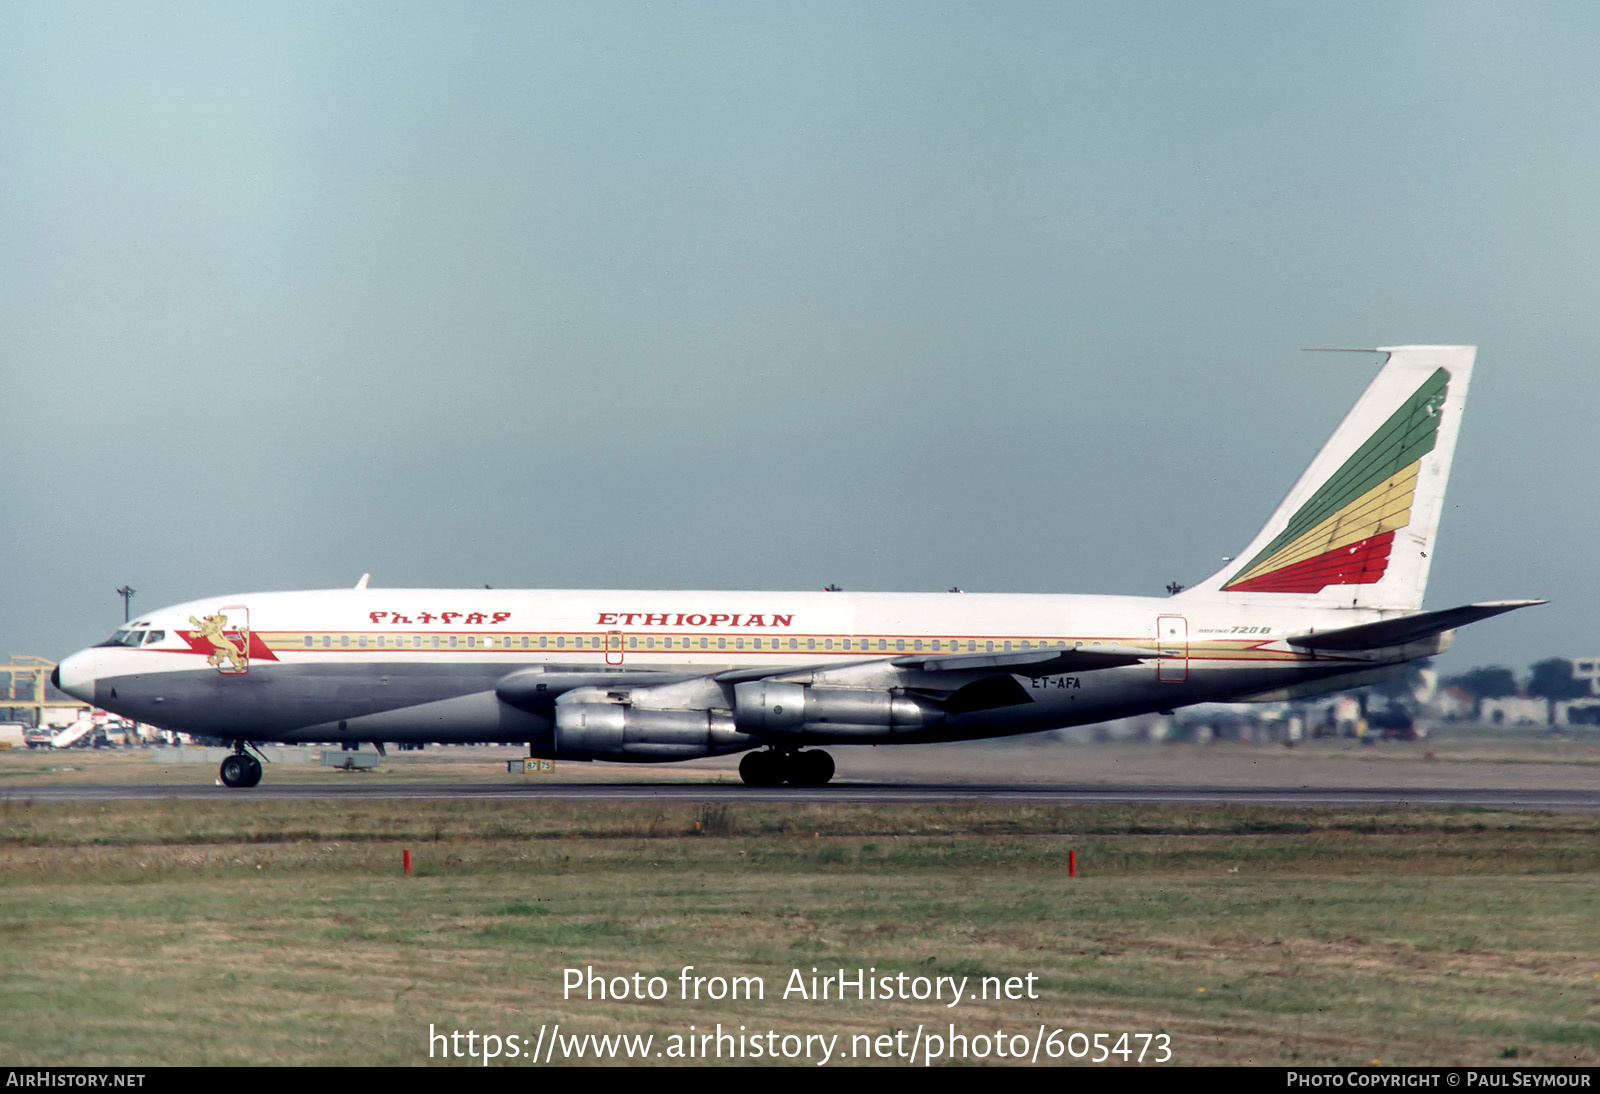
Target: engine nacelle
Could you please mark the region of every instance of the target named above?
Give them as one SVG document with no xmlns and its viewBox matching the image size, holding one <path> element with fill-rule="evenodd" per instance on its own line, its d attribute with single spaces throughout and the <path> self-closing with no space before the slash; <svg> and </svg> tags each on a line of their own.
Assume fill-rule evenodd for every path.
<svg viewBox="0 0 1600 1094">
<path fill-rule="evenodd" d="M 563 696 L 555 705 L 554 746 L 557 756 L 578 759 L 600 759 L 654 761 L 687 759 L 738 751 L 756 744 L 749 736 L 736 730 L 730 714 L 709 710 L 666 710 L 636 707 L 624 702 L 607 701 L 600 689 L 581 689 Z"/>
<path fill-rule="evenodd" d="M 944 712 L 923 701 L 886 690 L 821 687 L 763 680 L 735 684 L 735 724 L 743 733 L 854 738 L 885 737 L 929 728 L 943 721 Z"/>
</svg>

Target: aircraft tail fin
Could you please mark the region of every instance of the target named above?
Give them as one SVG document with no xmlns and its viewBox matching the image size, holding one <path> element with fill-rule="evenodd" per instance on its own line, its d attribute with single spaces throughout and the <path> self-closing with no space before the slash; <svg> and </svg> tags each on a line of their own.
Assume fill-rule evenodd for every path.
<svg viewBox="0 0 1600 1094">
<path fill-rule="evenodd" d="M 1220 571 L 1182 595 L 1209 594 L 1312 606 L 1415 610 L 1421 607 L 1476 347 L 1466 346 L 1404 346 L 1377 349 L 1388 358 L 1369 386 L 1253 541 Z"/>
</svg>

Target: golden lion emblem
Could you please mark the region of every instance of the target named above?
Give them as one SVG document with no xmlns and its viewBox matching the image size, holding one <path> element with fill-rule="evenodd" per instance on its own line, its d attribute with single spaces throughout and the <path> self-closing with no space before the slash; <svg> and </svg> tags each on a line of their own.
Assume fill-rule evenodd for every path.
<svg viewBox="0 0 1600 1094">
<path fill-rule="evenodd" d="M 226 615 L 216 614 L 199 620 L 192 616 L 188 620 L 199 630 L 199 635 L 209 641 L 216 650 L 207 659 L 207 663 L 223 671 L 240 672 L 248 671 L 248 631 L 244 626 L 237 629 L 239 640 L 237 644 L 224 633 L 228 620 Z M 226 669 L 221 668 L 226 661 L 230 667 Z"/>
</svg>

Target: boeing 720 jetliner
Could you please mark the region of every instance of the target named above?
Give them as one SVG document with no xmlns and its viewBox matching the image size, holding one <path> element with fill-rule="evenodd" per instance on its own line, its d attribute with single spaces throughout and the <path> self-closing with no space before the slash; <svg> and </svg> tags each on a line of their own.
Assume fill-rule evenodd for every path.
<svg viewBox="0 0 1600 1094">
<path fill-rule="evenodd" d="M 1421 611 L 1475 347 L 1405 346 L 1374 351 L 1388 356 L 1377 376 L 1252 542 L 1209 580 L 1171 597 L 790 592 L 418 590 L 367 588 L 230 595 L 199 600 L 149 614 L 59 664 L 54 682 L 73 697 L 159 727 L 236 741 L 220 772 L 228 787 L 255 786 L 262 767 L 246 746 L 264 742 L 527 742 L 533 758 L 659 762 L 746 751 L 739 772 L 752 785 L 824 785 L 835 769 L 822 744 L 905 744 L 1022 734 L 1208 702 L 1284 700 L 1381 682 L 1401 674 L 1408 661 L 1441 652 L 1461 625 L 1542 601 L 1505 601 Z"/>
</svg>

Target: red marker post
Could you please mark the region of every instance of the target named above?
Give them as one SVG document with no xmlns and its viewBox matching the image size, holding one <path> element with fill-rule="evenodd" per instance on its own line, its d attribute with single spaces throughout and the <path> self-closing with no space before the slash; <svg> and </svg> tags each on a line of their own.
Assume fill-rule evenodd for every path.
<svg viewBox="0 0 1600 1094">
<path fill-rule="evenodd" d="M 1069 849 L 1069 858 L 1068 863 L 1069 873 L 1069 877 L 1076 877 L 1076 861 L 1074 849 Z"/>
<path fill-rule="evenodd" d="M 411 861 L 411 854 L 409 849 L 403 849 L 403 868 L 404 874 L 408 876 L 412 874 Z"/>
</svg>

